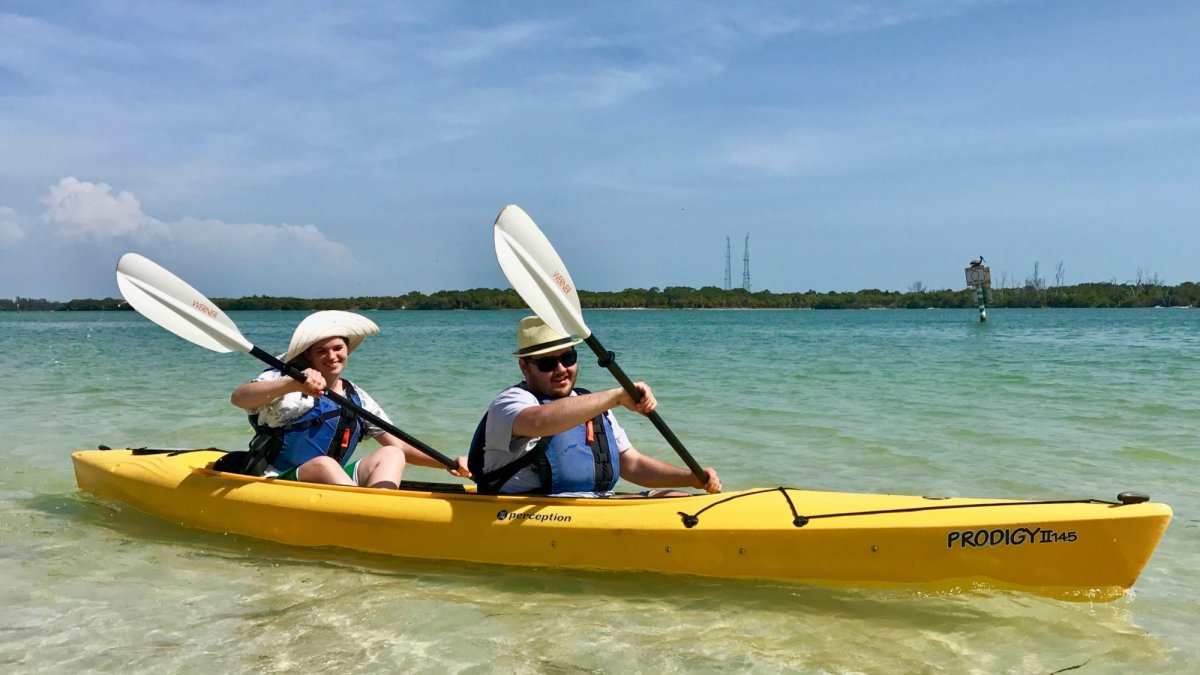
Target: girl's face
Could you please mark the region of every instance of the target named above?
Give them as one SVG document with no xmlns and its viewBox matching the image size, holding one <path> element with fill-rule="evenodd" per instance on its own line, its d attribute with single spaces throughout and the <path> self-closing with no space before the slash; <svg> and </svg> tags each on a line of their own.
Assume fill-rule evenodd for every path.
<svg viewBox="0 0 1200 675">
<path fill-rule="evenodd" d="M 348 357 L 348 345 L 345 339 L 341 337 L 332 337 L 314 344 L 306 350 L 304 354 L 310 366 L 323 374 L 329 380 L 340 376 L 346 364 Z"/>
</svg>

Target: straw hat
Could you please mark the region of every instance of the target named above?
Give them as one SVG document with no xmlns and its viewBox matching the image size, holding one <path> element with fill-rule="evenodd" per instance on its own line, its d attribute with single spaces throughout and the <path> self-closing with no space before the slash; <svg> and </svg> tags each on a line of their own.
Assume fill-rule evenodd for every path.
<svg viewBox="0 0 1200 675">
<path fill-rule="evenodd" d="M 517 351 L 512 354 L 520 358 L 534 356 L 562 349 L 579 344 L 584 341 L 576 336 L 564 337 L 548 326 L 538 316 L 531 316 L 521 319 L 517 331 Z"/>
<path fill-rule="evenodd" d="M 349 353 L 354 351 L 368 335 L 379 334 L 379 327 L 371 320 L 358 314 L 337 310 L 327 310 L 313 313 L 302 320 L 293 333 L 289 347 L 282 360 L 287 363 L 303 355 L 308 348 L 317 343 L 333 337 L 341 337 L 346 339 Z"/>
</svg>

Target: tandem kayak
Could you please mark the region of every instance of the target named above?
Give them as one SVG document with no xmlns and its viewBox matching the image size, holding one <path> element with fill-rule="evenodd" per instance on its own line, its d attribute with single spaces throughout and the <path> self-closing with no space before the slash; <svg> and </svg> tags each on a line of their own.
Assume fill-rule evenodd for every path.
<svg viewBox="0 0 1200 675">
<path fill-rule="evenodd" d="M 248 536 L 294 546 L 333 547 L 404 557 L 524 566 L 620 571 L 640 571 L 855 587 L 909 588 L 938 592 L 990 589 L 1018 590 L 1067 600 L 1110 600 L 1121 596 L 1132 586 L 1153 553 L 1173 514 L 1169 506 L 1122 493 L 1121 500 L 1025 501 L 820 492 L 782 487 L 660 499 L 592 499 L 481 495 L 459 484 L 416 483 L 397 490 L 341 487 L 243 476 L 212 470 L 221 451 L 82 450 L 71 455 L 79 489 L 191 528 Z"/>
</svg>

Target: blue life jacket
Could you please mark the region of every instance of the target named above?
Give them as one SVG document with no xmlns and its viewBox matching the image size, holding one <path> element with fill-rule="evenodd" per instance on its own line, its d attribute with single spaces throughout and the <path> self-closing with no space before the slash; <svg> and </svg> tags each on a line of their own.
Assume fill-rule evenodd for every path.
<svg viewBox="0 0 1200 675">
<path fill-rule="evenodd" d="M 333 402 L 328 397 L 317 398 L 312 409 L 283 427 L 270 427 L 259 423 L 257 414 L 248 415 L 249 420 L 257 435 L 251 442 L 251 449 L 263 448 L 266 461 L 280 472 L 295 468 L 316 457 L 328 455 L 344 466 L 349 460 L 363 434 L 363 423 L 356 413 Z M 362 401 L 352 384 L 344 380 L 345 396 L 361 407 Z"/>
<path fill-rule="evenodd" d="M 487 416 L 486 412 L 474 434 L 468 454 L 468 465 L 481 493 L 488 494 L 505 493 L 504 487 L 517 473 L 526 467 L 532 467 L 540 478 L 540 488 L 532 492 L 540 494 L 552 494 L 566 492 L 607 492 L 613 489 L 619 480 L 619 454 L 607 414 L 603 413 L 572 429 L 540 439 L 532 449 L 511 462 L 488 472 L 483 471 L 483 461 Z M 591 393 L 581 388 L 575 388 L 575 392 L 581 394 Z M 545 404 L 552 399 L 539 397 L 540 404 Z M 529 389 L 522 383 L 514 386 Z"/>
</svg>

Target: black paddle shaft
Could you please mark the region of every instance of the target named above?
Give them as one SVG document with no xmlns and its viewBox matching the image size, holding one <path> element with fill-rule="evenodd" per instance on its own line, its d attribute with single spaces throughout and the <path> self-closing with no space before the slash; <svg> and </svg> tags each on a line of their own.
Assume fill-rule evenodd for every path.
<svg viewBox="0 0 1200 675">
<path fill-rule="evenodd" d="M 364 409 L 352 400 L 327 389 L 324 396 L 341 406 L 351 410 L 380 428 L 396 436 L 442 464 L 449 469 L 458 469 L 457 463 L 426 444 L 396 427 L 378 416 Z M 288 376 L 300 382 L 305 382 L 306 378 L 302 371 L 283 362 L 273 355 L 255 346 L 249 353 Z"/>
<path fill-rule="evenodd" d="M 586 338 L 585 342 L 598 357 L 598 365 L 607 369 L 616 378 L 623 388 L 636 402 L 642 400 L 642 394 L 616 362 L 616 354 L 605 349 L 594 334 Z M 702 486 L 708 481 L 704 471 L 658 413 L 654 411 L 647 416 L 700 482 Z"/>
</svg>

